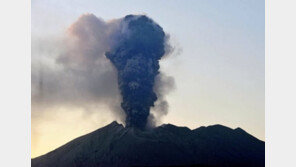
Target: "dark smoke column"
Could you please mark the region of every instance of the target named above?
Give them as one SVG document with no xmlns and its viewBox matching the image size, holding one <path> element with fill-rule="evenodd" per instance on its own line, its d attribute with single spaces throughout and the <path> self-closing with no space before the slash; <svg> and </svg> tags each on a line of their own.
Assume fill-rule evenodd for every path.
<svg viewBox="0 0 296 167">
<path fill-rule="evenodd" d="M 145 15 L 128 15 L 123 20 L 121 26 L 121 31 L 117 38 L 116 44 L 110 51 L 106 53 L 106 57 L 109 58 L 116 68 L 118 72 L 118 82 L 120 91 L 123 99 L 121 105 L 126 114 L 126 126 L 129 127 L 145 128 L 149 114 L 150 107 L 154 106 L 154 103 L 157 99 L 156 93 L 153 90 L 156 75 L 159 73 L 159 61 L 165 53 L 165 34 L 162 28 Z"/>
</svg>

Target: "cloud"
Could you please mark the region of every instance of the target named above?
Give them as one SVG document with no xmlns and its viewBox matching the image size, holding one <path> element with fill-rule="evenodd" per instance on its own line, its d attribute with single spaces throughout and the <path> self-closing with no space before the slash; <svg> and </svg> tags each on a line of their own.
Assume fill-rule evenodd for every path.
<svg viewBox="0 0 296 167">
<path fill-rule="evenodd" d="M 159 73 L 155 79 L 155 84 L 154 89 L 156 93 L 158 98 L 154 105 L 155 106 L 151 108 L 151 113 L 149 117 L 149 121 L 150 125 L 148 126 L 155 126 L 160 124 L 163 117 L 164 116 L 168 114 L 169 108 L 169 104 L 167 100 L 166 101 L 166 96 L 176 88 L 176 86 L 174 78 L 163 73 Z"/>
<path fill-rule="evenodd" d="M 120 107 L 118 107 L 120 99 L 117 82 L 116 72 L 110 62 L 105 56 L 105 53 L 112 44 L 112 31 L 115 31 L 117 20 L 106 22 L 91 14 L 86 14 L 81 16 L 78 20 L 69 27 L 65 35 L 54 37 L 33 38 L 32 51 L 32 109 L 39 109 L 33 112 L 40 112 L 45 108 L 63 106 L 82 106 L 86 108 L 92 107 L 94 108 L 99 105 L 108 105 L 110 109 L 119 113 Z"/>
<path fill-rule="evenodd" d="M 75 21 L 67 30 L 65 34 L 58 34 L 55 36 L 32 36 L 32 72 L 31 76 L 32 90 L 32 115 L 33 119 L 39 115 L 61 107 L 70 109 L 77 108 L 84 108 L 84 112 L 99 112 L 103 115 L 107 110 L 100 111 L 101 106 L 107 106 L 112 113 L 117 121 L 124 122 L 125 114 L 120 107 L 121 97 L 118 87 L 117 72 L 111 62 L 106 58 L 105 53 L 115 46 L 117 42 L 118 34 L 128 33 L 125 23 L 120 19 L 116 19 L 109 21 L 105 21 L 91 14 L 84 14 Z M 156 77 L 156 83 L 155 88 L 158 98 L 152 110 L 154 116 L 161 117 L 167 114 L 168 110 L 168 102 L 166 102 L 165 97 L 174 87 L 174 81 L 172 77 L 165 76 L 163 72 Z M 166 46 L 166 55 L 171 54 L 174 49 L 167 41 Z M 153 121 L 157 121 L 154 117 Z M 167 33 L 167 40 L 169 40 Z"/>
</svg>

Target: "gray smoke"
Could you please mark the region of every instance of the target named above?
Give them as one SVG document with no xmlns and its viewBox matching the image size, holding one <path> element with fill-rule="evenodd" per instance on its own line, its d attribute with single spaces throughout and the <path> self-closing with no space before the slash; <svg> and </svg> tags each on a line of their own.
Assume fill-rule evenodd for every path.
<svg viewBox="0 0 296 167">
<path fill-rule="evenodd" d="M 168 114 L 169 106 L 169 105 L 166 99 L 166 95 L 168 95 L 171 91 L 175 89 L 175 82 L 174 78 L 170 76 L 166 76 L 165 74 L 161 73 L 156 76 L 155 81 L 154 91 L 156 92 L 158 98 L 154 105 L 154 106 L 152 109 L 152 113 L 150 113 L 150 114 L 148 122 L 150 127 L 152 127 L 161 122 L 161 118 L 166 115 Z"/>
<path fill-rule="evenodd" d="M 157 93 L 154 92 L 155 79 L 159 72 L 159 61 L 165 54 L 165 34 L 162 28 L 151 19 L 144 15 L 127 15 L 122 21 L 122 31 L 117 36 L 117 42 L 106 55 L 111 61 L 116 68 L 118 73 L 118 83 L 122 98 L 121 108 L 126 112 L 126 125 L 129 127 L 133 127 L 142 128 L 146 127 L 148 117 L 150 113 L 150 108 L 154 106 L 154 104 L 157 99 Z M 164 101 L 160 101 L 160 106 L 165 106 L 168 104 Z"/>
<path fill-rule="evenodd" d="M 52 40 L 33 39 L 32 46 L 32 107 L 42 107 L 67 105 L 76 106 L 83 106 L 86 108 L 100 104 L 106 104 L 120 117 L 125 120 L 127 126 L 132 126 L 142 128 L 146 126 L 151 106 L 155 112 L 153 113 L 155 118 L 150 120 L 153 122 L 159 117 L 166 114 L 168 110 L 168 103 L 164 98 L 174 83 L 173 78 L 167 77 L 163 74 L 159 74 L 159 61 L 161 57 L 169 53 L 172 49 L 168 43 L 168 37 L 164 32 L 162 28 L 146 16 L 140 15 L 129 15 L 121 19 L 112 20 L 107 22 L 98 18 L 92 14 L 85 14 L 69 27 L 66 38 L 62 37 L 54 41 Z M 120 109 L 120 101 L 122 101 Z"/>
<path fill-rule="evenodd" d="M 105 58 L 105 53 L 112 44 L 111 36 L 116 30 L 118 26 L 119 20 L 107 22 L 91 14 L 83 15 L 67 29 L 66 34 L 58 35 L 51 37 L 32 37 L 32 105 L 33 113 L 44 111 L 48 108 L 67 107 L 75 107 L 84 108 L 84 110 L 93 111 L 97 110 L 98 106 L 106 105 L 120 117 L 124 118 L 120 106 L 120 96 L 117 84 L 117 75 L 115 70 L 109 60 Z"/>
</svg>

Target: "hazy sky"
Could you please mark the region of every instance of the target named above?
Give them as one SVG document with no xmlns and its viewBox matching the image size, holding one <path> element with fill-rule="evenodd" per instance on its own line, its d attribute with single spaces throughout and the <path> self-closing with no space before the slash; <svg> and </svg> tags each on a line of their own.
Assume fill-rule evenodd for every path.
<svg viewBox="0 0 296 167">
<path fill-rule="evenodd" d="M 54 62 L 46 57 L 55 57 L 59 52 L 59 48 L 64 42 L 56 42 L 69 26 L 78 19 L 81 14 L 91 13 L 105 20 L 120 18 L 128 14 L 146 14 L 159 24 L 171 37 L 171 41 L 176 48 L 176 53 L 161 62 L 161 71 L 175 78 L 176 89 L 167 96 L 170 107 L 168 115 L 163 118 L 163 122 L 193 128 L 215 124 L 222 124 L 233 128 L 240 127 L 260 139 L 264 141 L 264 68 L 264 49 L 264 26 L 265 22 L 264 0 L 189 0 L 185 1 L 179 0 L 102 0 L 98 1 L 92 0 L 79 1 L 75 0 L 32 0 L 32 73 L 39 68 L 34 67 L 47 62 L 51 68 L 55 67 Z M 103 105 L 90 106 L 68 105 L 59 104 L 54 106 L 33 106 L 39 102 L 32 100 L 32 158 L 43 154 L 81 135 L 106 125 L 115 119 L 109 108 Z M 42 63 L 37 63 L 41 56 Z M 35 92 L 32 86 L 32 94 Z M 42 70 L 46 73 L 46 68 Z M 53 82 L 61 82 L 57 80 Z"/>
</svg>

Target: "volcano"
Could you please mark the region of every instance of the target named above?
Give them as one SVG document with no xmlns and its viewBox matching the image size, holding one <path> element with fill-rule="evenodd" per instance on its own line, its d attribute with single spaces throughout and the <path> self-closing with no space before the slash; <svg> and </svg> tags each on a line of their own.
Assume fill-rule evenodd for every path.
<svg viewBox="0 0 296 167">
<path fill-rule="evenodd" d="M 32 167 L 119 167 L 142 166 L 185 166 L 208 167 L 230 167 L 234 166 L 245 167 L 260 167 L 265 165 L 265 143 L 249 134 L 240 128 L 233 129 L 220 125 L 215 125 L 206 127 L 202 127 L 192 130 L 186 127 L 180 127 L 169 124 L 165 124 L 155 128 L 147 130 L 141 130 L 133 127 L 127 128 L 116 122 L 112 122 L 111 124 L 85 135 L 77 138 L 62 146 L 42 156 L 32 159 Z"/>
</svg>

